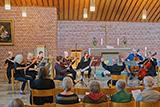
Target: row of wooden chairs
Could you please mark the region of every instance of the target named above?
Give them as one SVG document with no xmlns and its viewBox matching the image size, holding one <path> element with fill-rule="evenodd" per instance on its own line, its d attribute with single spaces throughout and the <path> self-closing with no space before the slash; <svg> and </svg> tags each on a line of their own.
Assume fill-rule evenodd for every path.
<svg viewBox="0 0 160 107">
<path fill-rule="evenodd" d="M 54 104 L 56 103 L 51 104 L 39 105 L 29 105 L 25 104 L 25 107 L 160 107 L 160 101 L 154 102 L 144 102 L 134 101 L 126 103 L 118 103 L 112 102 L 108 101 L 110 102 L 95 104 L 85 103 L 81 102 L 79 103 L 66 105 L 62 104 Z"/>
<path fill-rule="evenodd" d="M 31 95 L 32 101 L 32 105 L 33 103 L 33 97 L 42 97 L 53 96 L 53 102 L 55 102 L 56 96 L 58 94 L 64 91 L 64 89 L 58 89 L 54 88 L 56 89 L 41 90 L 32 89 L 32 97 Z M 75 93 L 78 95 L 86 95 L 86 92 L 90 92 L 91 91 L 87 88 L 74 88 L 71 90 L 74 94 Z M 116 88 L 101 88 L 101 92 L 102 92 L 106 95 L 110 95 L 108 96 L 115 94 L 117 92 Z M 140 89 L 142 92 L 144 89 L 144 87 L 136 87 L 134 88 L 126 88 L 127 93 L 128 92 L 131 92 L 131 90 L 135 90 Z M 160 86 L 158 87 L 153 87 L 154 89 L 160 92 Z"/>
</svg>

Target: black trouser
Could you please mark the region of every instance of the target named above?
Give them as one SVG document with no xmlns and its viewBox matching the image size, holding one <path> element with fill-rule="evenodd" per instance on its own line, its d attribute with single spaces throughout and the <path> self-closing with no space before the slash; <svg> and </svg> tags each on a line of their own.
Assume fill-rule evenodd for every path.
<svg viewBox="0 0 160 107">
<path fill-rule="evenodd" d="M 90 67 L 86 70 L 88 70 L 88 78 L 90 78 L 91 74 L 91 68 Z M 84 73 L 84 72 L 85 71 L 81 72 L 82 78 Z"/>
<path fill-rule="evenodd" d="M 26 75 L 28 75 L 32 77 L 33 79 L 34 80 L 35 80 L 37 73 L 37 71 L 27 71 Z"/>
<path fill-rule="evenodd" d="M 12 68 L 11 67 L 7 67 L 7 77 L 10 82 L 11 79 L 11 70 Z"/>
<path fill-rule="evenodd" d="M 68 70 L 66 71 L 73 74 L 73 78 L 75 81 L 76 77 L 76 71 L 73 69 Z"/>
<path fill-rule="evenodd" d="M 117 80 L 112 80 L 112 85 L 114 85 L 115 87 Z M 109 84 L 111 84 L 111 78 L 107 83 L 107 84 L 109 88 Z"/>
</svg>

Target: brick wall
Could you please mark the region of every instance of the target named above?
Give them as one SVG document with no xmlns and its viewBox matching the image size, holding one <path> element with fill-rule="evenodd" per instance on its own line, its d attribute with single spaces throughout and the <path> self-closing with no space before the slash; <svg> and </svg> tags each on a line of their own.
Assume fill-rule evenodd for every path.
<svg viewBox="0 0 160 107">
<path fill-rule="evenodd" d="M 3 64 L 7 56 L 8 51 L 13 51 L 14 55 L 18 54 L 22 54 L 26 59 L 28 51 L 33 51 L 37 44 L 45 44 L 48 50 L 48 55 L 50 54 L 55 57 L 57 54 L 57 12 L 56 8 L 49 8 L 43 7 L 45 8 L 39 7 L 27 7 L 27 17 L 22 17 L 22 7 L 12 7 L 10 11 L 5 10 L 4 7 L 0 7 L 0 19 L 10 19 L 14 20 L 14 27 L 15 45 L 13 46 L 0 46 L 0 65 L 1 69 Z"/>
<path fill-rule="evenodd" d="M 75 45 L 77 42 L 78 46 L 78 49 L 83 49 L 83 52 L 89 48 L 93 48 L 92 41 L 94 36 L 98 38 L 99 42 L 96 47 L 100 48 L 100 41 L 101 38 L 105 39 L 105 28 L 100 27 L 100 25 L 104 25 L 106 24 L 111 25 L 113 26 L 108 29 L 108 34 L 107 45 L 111 45 L 115 47 L 116 48 L 123 48 L 123 44 L 121 43 L 124 36 L 127 38 L 128 42 L 126 46 L 126 48 L 138 48 L 140 49 L 140 53 L 144 55 L 144 48 L 147 47 L 148 49 L 148 51 L 155 52 L 155 51 L 158 52 L 158 55 L 156 55 L 156 58 L 160 60 L 160 23 L 154 23 L 150 22 L 148 23 L 142 22 L 144 23 L 136 22 L 108 22 L 86 21 L 59 21 L 57 22 L 58 42 L 58 53 L 59 55 L 63 55 L 63 52 L 64 50 L 69 51 L 69 49 L 75 49 Z M 127 58 L 127 54 L 120 54 L 120 58 L 121 57 Z M 121 45 L 117 46 L 117 38 L 121 39 L 120 40 L 120 44 Z M 105 43 L 103 47 L 107 47 Z"/>
</svg>

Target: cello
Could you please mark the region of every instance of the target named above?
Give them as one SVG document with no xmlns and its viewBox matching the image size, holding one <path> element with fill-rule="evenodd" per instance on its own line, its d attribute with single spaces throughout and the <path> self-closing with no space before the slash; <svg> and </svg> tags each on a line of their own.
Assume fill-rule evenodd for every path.
<svg viewBox="0 0 160 107">
<path fill-rule="evenodd" d="M 146 75 L 148 70 L 152 65 L 152 62 L 151 64 L 150 59 L 147 59 L 144 63 L 142 67 L 138 70 L 137 74 L 138 78 L 142 80 L 145 76 Z M 156 52 L 151 56 L 155 56 L 157 53 Z"/>
</svg>

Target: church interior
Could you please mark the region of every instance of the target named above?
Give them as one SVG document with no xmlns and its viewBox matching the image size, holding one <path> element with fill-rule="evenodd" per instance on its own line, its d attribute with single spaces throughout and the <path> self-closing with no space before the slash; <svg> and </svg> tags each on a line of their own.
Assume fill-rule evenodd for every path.
<svg viewBox="0 0 160 107">
<path fill-rule="evenodd" d="M 160 80 L 160 15 L 160 0 L 0 0 L 0 56 L 0 107 L 70 107 L 74 106 L 83 107 L 96 107 L 100 106 L 105 107 L 151 107 L 160 107 L 160 88 L 159 84 Z M 46 103 L 43 97 L 50 98 L 45 96 L 46 90 L 51 90 L 52 87 L 53 91 L 50 91 L 49 96 L 53 97 L 51 102 Z M 38 103 L 38 98 L 32 97 L 34 91 L 38 96 L 38 91 L 35 90 L 40 90 L 39 92 L 41 99 Z M 153 94 L 143 99 L 143 94 L 154 92 Z M 21 101 L 23 106 L 14 105 L 16 101 Z M 118 98 L 118 94 L 125 97 L 123 100 Z M 78 99 L 75 104 L 72 100 L 76 97 Z M 130 102 L 127 97 L 132 94 Z M 98 86 L 100 91 L 94 92 Z M 100 99 L 107 96 L 106 101 Z M 151 92 L 147 92 L 148 88 L 153 90 Z M 121 90 L 125 92 L 125 94 L 120 94 Z M 76 96 L 69 97 L 70 93 Z M 141 94 L 141 100 L 138 98 Z M 37 104 L 41 102 L 45 102 L 42 104 Z M 113 97 L 115 97 L 115 102 Z"/>
</svg>

